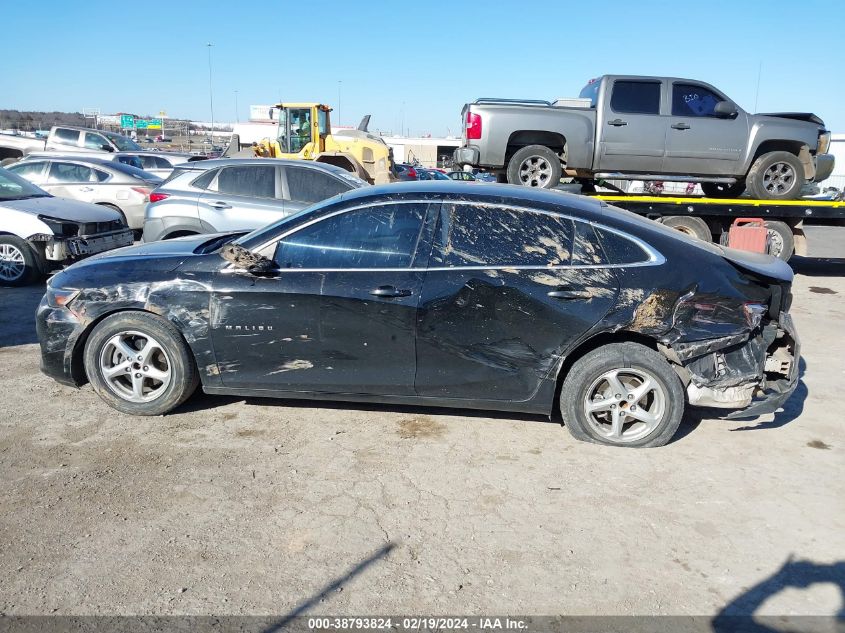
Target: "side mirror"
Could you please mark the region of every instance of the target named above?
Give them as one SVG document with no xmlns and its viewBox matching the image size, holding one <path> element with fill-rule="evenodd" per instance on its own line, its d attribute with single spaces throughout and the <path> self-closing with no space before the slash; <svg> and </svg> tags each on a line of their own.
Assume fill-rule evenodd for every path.
<svg viewBox="0 0 845 633">
<path fill-rule="evenodd" d="M 102 144 L 101 147 L 102 150 L 109 152 L 114 152 L 114 148 L 111 146 L 107 144 Z"/>
<path fill-rule="evenodd" d="M 220 255 L 223 259 L 231 263 L 240 268 L 244 268 L 251 273 L 257 274 L 268 273 L 275 269 L 275 265 L 273 261 L 259 254 L 248 250 L 237 244 L 229 243 L 222 248 Z"/>
<path fill-rule="evenodd" d="M 729 101 L 719 101 L 714 107 L 714 113 L 719 116 L 727 118 L 735 116 L 739 113 L 735 104 Z"/>
</svg>

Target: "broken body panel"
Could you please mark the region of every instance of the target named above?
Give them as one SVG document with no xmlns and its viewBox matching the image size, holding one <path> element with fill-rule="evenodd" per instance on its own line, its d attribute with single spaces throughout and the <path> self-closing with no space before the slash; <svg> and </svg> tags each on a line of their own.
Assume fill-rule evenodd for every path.
<svg viewBox="0 0 845 633">
<path fill-rule="evenodd" d="M 795 388 L 798 377 L 798 342 L 788 312 L 791 269 L 772 258 L 738 254 L 695 241 L 660 225 L 581 197 L 492 185 L 483 192 L 469 192 L 461 184 L 411 183 L 346 193 L 305 213 L 239 239 L 224 261 L 218 252 L 226 238 L 204 236 L 161 242 L 94 257 L 54 277 L 50 287 L 79 290 L 67 308 L 50 306 L 49 290 L 37 312 L 43 371 L 63 382 L 76 385 L 86 380 L 80 361 L 87 335 L 101 318 L 120 310 L 144 310 L 164 317 L 178 328 L 193 351 L 205 392 L 379 402 L 402 402 L 551 414 L 560 379 L 577 356 L 605 342 L 636 340 L 660 350 L 673 366 L 686 388 L 690 404 L 745 409 L 737 414 L 750 415 L 776 410 Z M 419 205 L 422 225 L 411 260 L 404 268 L 298 270 L 273 264 L 276 244 L 302 227 L 346 211 L 387 203 Z M 547 261 L 544 265 L 447 264 L 459 237 L 455 217 L 467 205 L 480 215 L 495 207 L 564 218 L 572 230 L 567 251 L 490 221 L 484 237 L 504 251 L 511 242 Z M 626 262 L 620 236 L 647 250 L 640 260 Z M 392 297 L 378 294 L 382 288 L 402 289 Z M 258 255 L 243 260 L 244 249 Z"/>
</svg>

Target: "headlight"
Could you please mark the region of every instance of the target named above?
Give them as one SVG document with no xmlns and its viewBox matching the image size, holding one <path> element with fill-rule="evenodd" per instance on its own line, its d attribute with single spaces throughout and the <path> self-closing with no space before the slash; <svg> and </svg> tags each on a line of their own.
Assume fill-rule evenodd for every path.
<svg viewBox="0 0 845 633">
<path fill-rule="evenodd" d="M 79 294 L 79 290 L 73 289 L 54 288 L 48 285 L 46 292 L 46 297 L 48 305 L 53 308 L 69 308 L 69 305 L 73 300 Z"/>
<path fill-rule="evenodd" d="M 817 154 L 823 154 L 827 153 L 830 147 L 831 137 L 831 132 L 828 131 L 820 134 L 818 142 Z"/>
</svg>

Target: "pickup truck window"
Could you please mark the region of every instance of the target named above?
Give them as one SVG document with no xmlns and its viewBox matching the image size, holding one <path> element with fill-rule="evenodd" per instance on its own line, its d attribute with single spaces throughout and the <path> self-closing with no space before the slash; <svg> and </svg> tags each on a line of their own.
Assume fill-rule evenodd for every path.
<svg viewBox="0 0 845 633">
<path fill-rule="evenodd" d="M 85 138 L 84 145 L 86 149 L 101 150 L 103 145 L 110 145 L 106 139 L 102 136 L 98 134 L 90 133 L 90 132 L 85 134 Z"/>
<path fill-rule="evenodd" d="M 715 105 L 723 99 L 711 90 L 699 85 L 691 84 L 675 83 L 673 87 L 672 100 L 672 116 L 703 117 L 716 116 L 714 112 Z"/>
<path fill-rule="evenodd" d="M 661 84 L 656 82 L 618 80 L 614 84 L 610 104 L 613 111 L 619 113 L 642 114 L 659 114 L 660 106 L 660 94 Z"/>
<path fill-rule="evenodd" d="M 573 223 L 571 219 L 552 214 L 500 207 L 459 204 L 443 204 L 440 212 L 431 266 L 462 267 L 483 265 L 493 267 L 566 265 L 570 264 L 573 233 Z"/>
<path fill-rule="evenodd" d="M 77 130 L 73 130 L 62 128 L 55 128 L 54 141 L 58 143 L 70 145 L 77 145 L 79 140 L 80 132 Z"/>
</svg>

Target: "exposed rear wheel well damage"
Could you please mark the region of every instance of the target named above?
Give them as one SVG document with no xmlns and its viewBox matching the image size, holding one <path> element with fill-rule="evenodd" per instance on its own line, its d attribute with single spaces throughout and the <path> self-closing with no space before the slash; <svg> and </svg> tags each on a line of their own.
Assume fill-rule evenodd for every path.
<svg viewBox="0 0 845 633">
<path fill-rule="evenodd" d="M 638 343 L 656 351 L 658 350 L 657 341 L 649 337 L 635 332 L 624 331 L 606 332 L 597 334 L 581 343 L 566 356 L 558 372 L 556 379 L 555 393 L 552 414 L 560 414 L 559 407 L 560 392 L 564 381 L 571 367 L 581 358 L 594 350 L 609 344 L 628 342 Z"/>
</svg>

